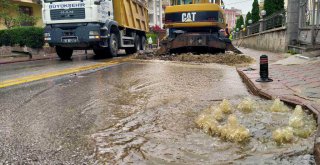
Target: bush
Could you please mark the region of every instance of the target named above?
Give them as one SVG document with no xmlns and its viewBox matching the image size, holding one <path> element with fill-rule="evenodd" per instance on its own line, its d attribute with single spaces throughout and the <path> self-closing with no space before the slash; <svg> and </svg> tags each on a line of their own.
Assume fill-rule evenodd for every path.
<svg viewBox="0 0 320 165">
<path fill-rule="evenodd" d="M 2 30 L 0 32 L 0 46 L 4 46 L 2 45 L 8 46 L 12 46 L 16 44 L 20 46 L 25 46 L 33 48 L 42 48 L 44 44 L 43 36 L 44 30 L 43 28 L 35 27 L 17 27 L 12 29 Z"/>
<path fill-rule="evenodd" d="M 12 45 L 11 42 L 11 36 L 9 30 L 1 30 L 0 33 L 0 46 L 8 46 Z"/>
<path fill-rule="evenodd" d="M 151 37 L 153 42 L 153 44 L 157 44 L 157 38 L 158 38 L 157 34 L 153 33 L 148 33 L 147 35 L 146 33 L 147 40 L 147 44 L 148 42 L 149 37 Z"/>
</svg>

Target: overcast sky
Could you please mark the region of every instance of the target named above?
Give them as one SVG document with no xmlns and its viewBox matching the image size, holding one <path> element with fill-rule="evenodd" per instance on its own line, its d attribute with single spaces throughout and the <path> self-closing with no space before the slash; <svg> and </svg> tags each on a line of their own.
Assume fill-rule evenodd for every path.
<svg viewBox="0 0 320 165">
<path fill-rule="evenodd" d="M 247 14 L 248 11 L 251 11 L 252 7 L 253 0 L 223 0 L 226 8 L 231 9 L 229 8 L 234 7 L 238 9 L 241 9 L 243 14 Z"/>
</svg>

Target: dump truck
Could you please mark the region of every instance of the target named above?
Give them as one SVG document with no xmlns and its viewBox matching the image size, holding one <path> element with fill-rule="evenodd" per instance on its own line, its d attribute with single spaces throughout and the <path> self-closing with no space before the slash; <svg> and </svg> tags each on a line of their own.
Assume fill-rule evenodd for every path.
<svg viewBox="0 0 320 165">
<path fill-rule="evenodd" d="M 146 6 L 143 2 L 136 0 L 42 0 L 42 9 L 43 21 L 45 25 L 44 35 L 44 39 L 51 47 L 55 47 L 57 55 L 63 60 L 70 59 L 73 53 L 73 50 L 86 50 L 93 49 L 94 53 L 99 56 L 108 56 L 113 57 L 117 55 L 118 49 L 125 49 L 126 53 L 131 54 L 136 52 L 136 51 L 145 49 L 146 45 L 146 34 L 149 30 L 148 19 L 148 12 Z"/>
<path fill-rule="evenodd" d="M 230 50 L 237 51 L 233 46 L 230 40 L 221 30 L 226 29 L 226 22 L 225 18 L 224 11 L 221 7 L 223 2 L 220 0 L 171 0 L 171 5 L 166 7 L 165 12 L 165 23 L 164 27 L 166 28 L 169 34 L 165 39 L 161 41 L 161 47 L 158 53 L 160 54 L 164 54 L 172 52 L 200 52 L 204 53 L 211 52 L 225 52 L 226 50 Z"/>
</svg>

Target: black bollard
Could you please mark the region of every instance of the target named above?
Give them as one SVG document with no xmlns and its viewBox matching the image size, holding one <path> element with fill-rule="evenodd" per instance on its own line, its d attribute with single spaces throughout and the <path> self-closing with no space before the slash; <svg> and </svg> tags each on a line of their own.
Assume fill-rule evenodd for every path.
<svg viewBox="0 0 320 165">
<path fill-rule="evenodd" d="M 269 78 L 268 63 L 268 56 L 266 55 L 261 55 L 260 58 L 260 78 L 255 81 L 258 82 L 272 82 L 273 80 Z"/>
</svg>

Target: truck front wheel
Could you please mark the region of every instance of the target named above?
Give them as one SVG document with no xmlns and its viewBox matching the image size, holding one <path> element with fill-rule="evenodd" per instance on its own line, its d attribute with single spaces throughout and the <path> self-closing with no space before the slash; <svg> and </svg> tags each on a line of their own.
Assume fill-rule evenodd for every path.
<svg viewBox="0 0 320 165">
<path fill-rule="evenodd" d="M 116 35 L 117 34 L 111 33 L 110 40 L 109 38 L 109 43 L 108 52 L 111 57 L 115 57 L 117 56 L 118 48 L 119 44 L 118 46 L 119 41 L 118 43 L 118 39 Z"/>
<path fill-rule="evenodd" d="M 73 53 L 73 49 L 69 48 L 62 47 L 58 46 L 56 46 L 56 52 L 60 59 L 63 60 L 70 60 Z"/>
</svg>

